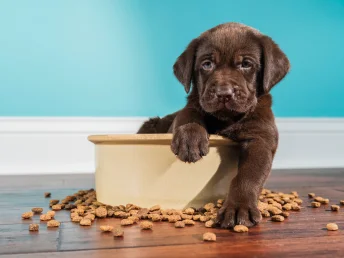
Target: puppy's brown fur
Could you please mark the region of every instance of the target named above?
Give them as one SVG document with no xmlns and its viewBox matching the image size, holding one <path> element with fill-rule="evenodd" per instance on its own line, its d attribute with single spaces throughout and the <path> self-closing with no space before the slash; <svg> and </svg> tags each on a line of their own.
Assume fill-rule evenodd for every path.
<svg viewBox="0 0 344 258">
<path fill-rule="evenodd" d="M 240 146 L 238 174 L 233 180 L 227 197 L 223 206 L 219 211 L 217 219 L 217 225 L 223 228 L 230 228 L 237 224 L 252 226 L 260 222 L 261 216 L 257 208 L 257 201 L 261 190 L 271 170 L 272 163 L 278 144 L 278 133 L 271 108 L 272 100 L 269 91 L 276 84 L 288 73 L 290 65 L 287 57 L 271 39 L 252 28 L 238 23 L 225 23 L 205 32 L 191 42 L 186 49 L 178 58 L 174 66 L 174 73 L 177 78 L 184 86 L 187 93 L 191 90 L 186 106 L 182 110 L 162 118 L 152 118 L 141 127 L 138 133 L 173 133 L 171 148 L 180 160 L 187 162 L 196 162 L 208 153 L 208 140 L 209 134 L 218 134 L 236 141 Z"/>
</svg>

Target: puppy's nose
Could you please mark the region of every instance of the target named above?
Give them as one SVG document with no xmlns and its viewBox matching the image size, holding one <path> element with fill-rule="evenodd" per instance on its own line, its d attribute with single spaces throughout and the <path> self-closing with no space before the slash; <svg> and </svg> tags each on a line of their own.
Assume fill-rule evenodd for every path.
<svg viewBox="0 0 344 258">
<path fill-rule="evenodd" d="M 225 85 L 227 86 L 217 86 L 215 90 L 216 95 L 220 100 L 224 100 L 228 101 L 229 99 L 233 94 L 233 89 L 232 87 L 228 85 L 229 86 Z"/>
</svg>

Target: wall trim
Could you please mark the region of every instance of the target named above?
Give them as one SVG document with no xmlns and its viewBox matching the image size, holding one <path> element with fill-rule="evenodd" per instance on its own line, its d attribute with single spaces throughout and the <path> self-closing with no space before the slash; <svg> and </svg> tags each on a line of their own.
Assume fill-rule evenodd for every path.
<svg viewBox="0 0 344 258">
<path fill-rule="evenodd" d="M 136 132 L 146 117 L 118 117 L 114 118 L 104 117 L 0 117 L 0 175 L 11 174 L 44 174 L 67 173 L 94 173 L 94 145 L 86 140 L 89 134 L 126 134 Z M 344 168 L 344 118 L 276 118 L 280 134 L 280 145 L 273 166 L 275 168 Z"/>
</svg>

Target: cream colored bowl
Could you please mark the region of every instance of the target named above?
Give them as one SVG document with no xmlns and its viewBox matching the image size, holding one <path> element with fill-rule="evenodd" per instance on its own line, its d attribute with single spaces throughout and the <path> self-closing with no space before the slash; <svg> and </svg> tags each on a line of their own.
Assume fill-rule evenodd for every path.
<svg viewBox="0 0 344 258">
<path fill-rule="evenodd" d="M 98 201 L 111 205 L 117 205 L 131 203 L 144 207 L 148 207 L 158 204 L 165 208 L 182 209 L 186 207 L 199 207 L 208 202 L 223 198 L 229 189 L 230 182 L 237 172 L 237 154 L 236 145 L 229 140 L 219 136 L 211 135 L 209 140 L 210 144 L 209 154 L 196 163 L 188 164 L 181 161 L 171 152 L 170 146 L 172 138 L 172 134 L 136 134 L 132 135 L 97 135 L 89 136 L 89 140 L 95 144 L 96 154 L 96 188 Z"/>
</svg>

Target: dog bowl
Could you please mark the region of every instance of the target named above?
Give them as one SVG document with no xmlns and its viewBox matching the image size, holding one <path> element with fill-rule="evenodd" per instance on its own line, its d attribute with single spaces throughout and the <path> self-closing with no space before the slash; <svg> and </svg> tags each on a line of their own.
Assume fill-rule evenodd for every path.
<svg viewBox="0 0 344 258">
<path fill-rule="evenodd" d="M 97 200 L 105 204 L 116 205 L 131 203 L 144 207 L 150 207 L 157 204 L 164 208 L 182 209 L 186 207 L 199 207 L 208 202 L 214 201 L 220 198 L 224 198 L 229 189 L 230 183 L 237 172 L 238 151 L 236 145 L 229 140 L 212 134 L 209 139 L 210 146 L 208 155 L 195 163 L 190 164 L 182 162 L 172 153 L 170 146 L 172 139 L 172 134 L 135 134 L 133 135 L 92 135 L 87 138 L 95 144 L 96 164 L 95 182 L 96 181 Z"/>
</svg>

